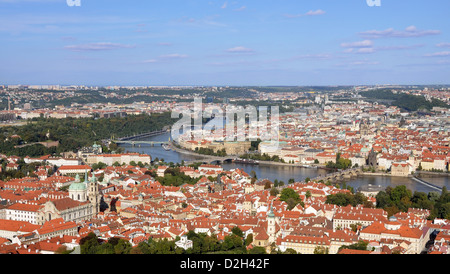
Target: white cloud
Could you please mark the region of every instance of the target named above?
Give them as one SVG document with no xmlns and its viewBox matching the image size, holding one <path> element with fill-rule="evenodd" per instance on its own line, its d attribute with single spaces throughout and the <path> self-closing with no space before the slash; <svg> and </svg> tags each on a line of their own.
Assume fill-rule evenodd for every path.
<svg viewBox="0 0 450 274">
<path fill-rule="evenodd" d="M 361 41 L 346 43 L 341 43 L 341 47 L 346 48 L 345 53 L 353 53 L 368 54 L 373 53 L 376 51 L 373 47 L 374 44 L 372 40 L 365 40 Z"/>
<path fill-rule="evenodd" d="M 228 2 L 226 1 L 221 7 L 221 9 L 223 9 L 227 8 Z"/>
<path fill-rule="evenodd" d="M 228 25 L 218 22 L 215 19 L 219 16 L 207 16 L 206 18 L 200 19 L 185 17 L 180 18 L 175 21 L 173 21 L 174 23 L 192 26 L 202 27 L 207 26 L 221 27 L 225 27 Z"/>
<path fill-rule="evenodd" d="M 246 9 L 246 6 L 242 6 L 242 7 L 236 9 L 233 11 L 242 11 Z"/>
<path fill-rule="evenodd" d="M 227 52 L 232 53 L 251 53 L 255 51 L 252 49 L 241 46 L 236 46 L 238 47 L 234 47 L 226 50 Z"/>
<path fill-rule="evenodd" d="M 363 60 L 354 60 L 356 61 L 351 61 L 343 63 L 336 64 L 335 66 L 340 67 L 349 67 L 360 66 L 364 66 L 377 65 L 381 63 L 377 61 Z"/>
<path fill-rule="evenodd" d="M 309 16 L 322 15 L 326 13 L 326 12 L 320 9 L 313 11 L 312 10 L 306 13 L 305 15 Z"/>
<path fill-rule="evenodd" d="M 160 58 L 167 59 L 181 59 L 189 57 L 187 56 L 189 55 L 175 53 L 173 54 L 169 54 L 160 56 Z"/>
<path fill-rule="evenodd" d="M 441 52 L 437 52 L 424 55 L 427 57 L 446 57 L 450 56 L 450 51 L 443 51 Z"/>
<path fill-rule="evenodd" d="M 157 44 L 160 46 L 172 46 L 172 43 L 166 42 L 161 42 Z"/>
<path fill-rule="evenodd" d="M 307 16 L 313 16 L 322 15 L 326 13 L 326 12 L 320 9 L 316 10 L 311 10 L 303 14 L 285 14 L 284 17 L 291 18 L 295 18 Z"/>
<path fill-rule="evenodd" d="M 360 41 L 348 43 L 343 43 L 342 42 L 341 47 L 348 48 L 357 48 L 368 47 L 372 47 L 374 43 L 370 40 L 362 40 L 364 41 Z"/>
<path fill-rule="evenodd" d="M 377 47 L 377 50 L 401 50 L 414 49 L 419 48 L 424 46 L 424 44 L 417 44 L 413 45 L 401 45 L 387 46 Z"/>
<path fill-rule="evenodd" d="M 376 50 L 374 48 L 361 48 L 359 49 L 355 52 L 360 53 L 365 53 L 363 54 L 374 53 Z"/>
<path fill-rule="evenodd" d="M 361 61 L 355 61 L 348 64 L 353 65 L 376 65 L 380 63 L 376 61 L 371 61 L 363 60 Z"/>
<path fill-rule="evenodd" d="M 154 63 L 159 62 L 155 59 L 148 59 L 150 60 L 145 60 L 141 62 L 143 63 Z"/>
<path fill-rule="evenodd" d="M 403 31 L 397 31 L 392 28 L 391 28 L 384 30 L 378 31 L 380 30 L 371 30 L 363 32 L 358 33 L 363 37 L 374 39 L 381 38 L 401 38 L 416 37 L 420 37 L 432 35 L 437 35 L 441 33 L 441 31 L 437 30 L 420 30 L 415 26 L 409 26 Z"/>
<path fill-rule="evenodd" d="M 66 49 L 74 51 L 99 51 L 110 50 L 126 48 L 133 48 L 136 46 L 130 45 L 107 42 L 99 42 L 95 43 L 92 43 L 76 45 L 70 45 L 63 47 Z"/>
<path fill-rule="evenodd" d="M 329 54 L 325 53 L 321 54 L 307 54 L 293 57 L 293 59 L 317 59 L 324 60 L 331 59 L 333 56 Z"/>
<path fill-rule="evenodd" d="M 152 63 L 159 63 L 171 60 L 184 59 L 189 57 L 189 56 L 185 54 L 173 53 L 174 54 L 170 54 L 162 55 L 157 58 L 150 59 L 142 61 L 141 63 L 151 64 Z"/>
<path fill-rule="evenodd" d="M 439 47 L 450 47 L 450 43 L 440 43 L 435 46 Z"/>
</svg>

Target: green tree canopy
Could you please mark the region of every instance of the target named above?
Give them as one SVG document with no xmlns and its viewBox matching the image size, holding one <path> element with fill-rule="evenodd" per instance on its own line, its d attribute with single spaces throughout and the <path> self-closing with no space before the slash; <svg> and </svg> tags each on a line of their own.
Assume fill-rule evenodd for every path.
<svg viewBox="0 0 450 274">
<path fill-rule="evenodd" d="M 286 202 L 288 205 L 288 210 L 290 210 L 294 208 L 297 204 L 301 204 L 303 207 L 304 205 L 299 195 L 294 189 L 290 188 L 284 188 L 281 193 L 280 200 Z"/>
</svg>

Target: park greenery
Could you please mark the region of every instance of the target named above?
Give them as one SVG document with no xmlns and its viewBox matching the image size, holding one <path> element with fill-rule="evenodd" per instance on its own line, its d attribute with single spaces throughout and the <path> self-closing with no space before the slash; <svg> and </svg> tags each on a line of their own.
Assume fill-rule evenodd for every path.
<svg viewBox="0 0 450 274">
<path fill-rule="evenodd" d="M 34 162 L 36 163 L 31 163 L 27 164 L 23 159 L 20 159 L 16 162 L 17 166 L 18 164 L 17 169 L 7 169 L 6 166 L 8 162 L 6 159 L 0 159 L 0 164 L 1 168 L 0 175 L 0 180 L 5 181 L 9 181 L 10 179 L 14 179 L 26 177 L 26 176 L 31 177 L 36 177 L 38 176 L 33 173 L 36 171 L 37 167 L 42 165 L 42 163 Z M 54 169 L 50 169 L 52 170 L 48 170 L 49 174 L 54 172 Z"/>
<path fill-rule="evenodd" d="M 222 157 L 228 156 L 227 155 L 225 148 L 217 151 L 216 152 L 212 149 L 210 148 L 196 147 L 195 150 L 196 153 L 206 155 Z"/>
<path fill-rule="evenodd" d="M 426 193 L 417 191 L 413 193 L 403 185 L 394 187 L 387 187 L 385 191 L 379 192 L 376 197 L 377 203 L 377 208 L 382 208 L 386 210 L 390 216 L 398 212 L 405 212 L 410 208 L 426 209 L 430 211 L 430 215 L 427 219 L 431 220 L 437 218 L 450 219 L 450 195 L 445 186 L 440 194 L 437 192 L 432 192 Z"/>
<path fill-rule="evenodd" d="M 163 176 L 158 176 L 154 171 L 150 173 L 151 176 L 155 178 L 155 180 L 165 186 L 175 186 L 177 187 L 182 185 L 185 184 L 195 185 L 201 178 L 202 177 L 197 178 L 193 178 L 181 172 L 179 167 L 168 167 L 165 171 Z"/>
<path fill-rule="evenodd" d="M 344 169 L 344 170 L 352 167 L 352 163 L 351 160 L 342 158 L 340 153 L 337 153 L 336 156 L 336 160 L 335 162 L 329 161 L 326 165 L 327 168 L 336 169 Z"/>
<path fill-rule="evenodd" d="M 70 151 L 76 152 L 83 147 L 92 145 L 95 143 L 100 144 L 102 140 L 106 139 L 130 136 L 141 133 L 160 130 L 174 122 L 169 113 L 146 115 L 148 114 L 132 115 L 124 117 L 102 118 L 95 117 L 87 118 L 67 118 L 63 119 L 49 118 L 35 118 L 28 121 L 25 125 L 19 126 L 6 126 L 0 128 L 0 153 L 22 157 L 28 156 L 33 157 L 48 155 L 57 155 L 63 152 Z M 46 147 L 38 142 L 59 141 L 58 146 Z M 111 150 L 108 146 L 103 148 L 107 152 Z M 112 149 L 117 149 L 113 144 Z"/>
<path fill-rule="evenodd" d="M 80 240 L 81 254 L 187 254 L 185 255 L 197 254 L 268 254 L 265 248 L 252 245 L 253 241 L 253 233 L 245 236 L 241 229 L 237 226 L 232 229 L 230 234 L 219 240 L 216 235 L 209 235 L 205 233 L 197 233 L 191 230 L 186 235 L 188 240 L 193 241 L 193 247 L 186 250 L 177 246 L 175 243 L 181 239 L 178 235 L 173 241 L 166 238 L 152 237 L 139 243 L 138 245 L 133 247 L 129 242 L 121 238 L 114 237 L 107 240 L 100 239 L 93 231 Z M 288 249 L 284 252 L 276 250 L 275 246 L 271 246 L 269 254 L 298 254 L 294 249 Z M 67 254 L 71 252 L 64 252 Z"/>
<path fill-rule="evenodd" d="M 284 188 L 281 192 L 280 198 L 278 198 L 282 201 L 286 202 L 288 206 L 287 208 L 288 210 L 292 210 L 293 208 L 299 204 L 302 206 L 304 206 L 304 204 L 299 195 L 294 189 L 290 188 Z"/>
<path fill-rule="evenodd" d="M 338 251 L 339 252 L 343 249 L 360 250 L 367 250 L 368 244 L 368 242 L 366 241 L 361 240 L 356 243 L 349 245 L 344 245 L 339 248 Z"/>
<path fill-rule="evenodd" d="M 433 98 L 431 100 L 427 100 L 424 96 L 414 95 L 399 92 L 395 93 L 390 89 L 379 89 L 359 93 L 364 97 L 371 99 L 380 100 L 381 103 L 386 102 L 391 105 L 410 111 L 426 110 L 430 110 L 434 107 L 450 108 L 446 102 Z"/>
<path fill-rule="evenodd" d="M 265 153 L 261 154 L 258 153 L 254 154 L 247 153 L 240 156 L 240 158 L 244 159 L 248 159 L 260 161 L 267 161 L 280 162 L 284 163 L 285 161 L 277 155 L 269 156 L 269 155 Z"/>
<path fill-rule="evenodd" d="M 441 193 L 435 192 L 431 192 L 427 193 L 416 191 L 413 193 L 404 185 L 399 186 L 393 187 L 389 186 L 384 191 L 380 191 L 376 196 L 376 205 L 368 201 L 367 197 L 360 193 L 354 194 L 350 192 L 346 193 L 340 193 L 328 195 L 326 201 L 327 204 L 334 204 L 340 206 L 346 206 L 350 205 L 354 207 L 360 205 L 369 208 L 374 207 L 384 209 L 388 214 L 388 216 L 392 216 L 400 212 L 406 212 L 411 208 L 423 209 L 430 210 L 429 220 L 432 220 L 436 218 L 446 219 L 450 219 L 450 195 L 445 186 Z"/>
<path fill-rule="evenodd" d="M 354 194 L 347 192 L 349 193 L 338 193 L 330 195 L 327 196 L 326 203 L 328 204 L 332 204 L 340 206 L 345 206 L 343 207 L 350 205 L 354 207 L 359 206 L 357 205 L 362 205 L 365 207 L 374 207 L 368 201 L 367 197 L 363 194 L 358 192 L 359 193 Z"/>
<path fill-rule="evenodd" d="M 113 237 L 106 241 L 99 238 L 94 233 L 90 233 L 80 241 L 81 250 L 81 254 L 266 254 L 265 248 L 259 247 L 252 247 L 250 245 L 253 241 L 253 234 L 249 234 L 246 238 L 240 228 L 234 227 L 231 231 L 230 235 L 225 236 L 223 240 L 219 240 L 216 235 L 211 236 L 205 233 L 197 233 L 190 231 L 186 234 L 187 238 L 193 242 L 193 247 L 186 250 L 177 246 L 175 243 L 181 238 L 177 236 L 174 240 L 154 238 L 151 237 L 134 247 L 127 241 L 123 239 Z M 251 248 L 246 248 L 250 246 Z"/>
</svg>

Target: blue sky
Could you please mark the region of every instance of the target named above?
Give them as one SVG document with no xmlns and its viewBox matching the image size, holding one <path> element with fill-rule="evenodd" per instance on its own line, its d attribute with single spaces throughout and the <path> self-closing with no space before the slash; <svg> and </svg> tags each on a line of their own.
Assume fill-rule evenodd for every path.
<svg viewBox="0 0 450 274">
<path fill-rule="evenodd" d="M 65 0 L 0 0 L 0 84 L 125 85 L 338 85 L 383 84 L 450 84 L 450 26 L 448 19 L 450 1 L 446 0 L 381 0 L 381 6 L 371 7 L 363 0 L 195 0 L 138 1 L 134 0 L 80 0 L 81 6 L 70 7 Z"/>
</svg>

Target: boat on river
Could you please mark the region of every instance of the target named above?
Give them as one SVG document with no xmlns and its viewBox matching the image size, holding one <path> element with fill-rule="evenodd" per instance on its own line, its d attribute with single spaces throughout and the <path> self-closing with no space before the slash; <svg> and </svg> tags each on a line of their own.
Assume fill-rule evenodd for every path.
<svg viewBox="0 0 450 274">
<path fill-rule="evenodd" d="M 163 149 L 165 149 L 167 151 L 171 150 L 169 145 L 167 144 L 162 144 Z"/>
<path fill-rule="evenodd" d="M 245 159 L 237 158 L 232 161 L 237 164 L 241 164 L 258 165 L 259 163 L 259 161 L 250 159 Z"/>
</svg>

